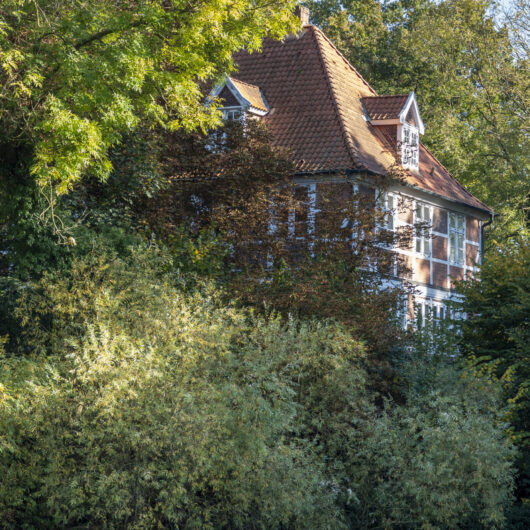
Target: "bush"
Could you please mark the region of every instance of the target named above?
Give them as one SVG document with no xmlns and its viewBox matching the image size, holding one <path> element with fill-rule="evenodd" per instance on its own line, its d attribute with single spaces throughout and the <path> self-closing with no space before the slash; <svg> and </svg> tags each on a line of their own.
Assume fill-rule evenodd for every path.
<svg viewBox="0 0 530 530">
<path fill-rule="evenodd" d="M 512 480 L 511 463 L 513 451 L 492 411 L 484 410 L 477 405 L 476 396 L 470 397 L 455 391 L 449 392 L 436 389 L 406 405 L 387 408 L 371 426 L 370 435 L 356 457 L 367 472 L 360 475 L 359 500 L 361 519 L 355 512 L 353 527 L 442 528 L 503 528 L 505 520 L 504 514 L 511 501 Z M 457 370 L 451 370 L 450 374 L 455 386 L 459 385 Z"/>
<path fill-rule="evenodd" d="M 331 491 L 323 489 L 319 465 L 313 458 L 308 446 L 284 435 L 292 431 L 297 411 L 288 382 L 280 379 L 274 367 L 285 352 L 264 348 L 261 352 L 244 346 L 255 322 L 231 308 L 220 309 L 209 294 L 185 294 L 159 278 L 147 269 L 142 276 L 138 268 L 126 271 L 123 263 L 116 259 L 98 268 L 79 263 L 70 279 L 48 285 L 45 279 L 37 292 L 26 297 L 27 308 L 40 312 L 53 331 L 63 331 L 45 345 L 50 349 L 31 359 L 22 356 L 2 359 L 2 449 L 0 465 L 4 479 L 0 488 L 0 513 L 4 526 L 63 527 L 74 525 L 151 528 L 158 525 L 193 528 L 308 526 L 323 527 L 334 513 Z M 25 327 L 36 326 L 31 335 L 34 345 L 46 334 L 36 320 Z M 264 341 L 278 326 L 273 321 L 260 327 Z M 317 335 L 318 329 L 305 331 Z"/>
<path fill-rule="evenodd" d="M 383 526 L 425 528 L 473 525 L 477 528 L 500 526 L 511 491 L 510 447 L 502 436 L 503 429 L 477 392 L 438 390 L 400 405 L 389 403 L 383 411 L 376 406 L 379 398 L 368 388 L 364 348 L 343 325 L 332 322 L 285 320 L 274 315 L 260 316 L 222 303 L 214 286 L 187 283 L 164 252 L 153 249 L 134 251 L 127 259 L 99 253 L 75 263 L 70 275 L 47 276 L 21 294 L 16 311 L 22 331 L 20 343 L 31 352 L 3 351 L 0 364 L 0 521 L 3 528 L 63 528 L 76 526 L 122 528 L 375 528 Z"/>
<path fill-rule="evenodd" d="M 517 528 L 530 526 L 530 328 L 528 316 L 530 312 L 530 243 L 520 236 L 510 243 L 494 246 L 489 252 L 477 277 L 460 285 L 461 290 L 465 297 L 461 309 L 467 312 L 469 318 L 462 322 L 462 350 L 465 357 L 477 373 L 485 374 L 499 381 L 503 389 L 503 399 L 507 407 L 507 418 L 510 424 L 510 433 L 519 450 L 517 486 L 517 496 L 521 504 L 513 520 L 525 519 L 526 524 L 513 523 Z"/>
</svg>

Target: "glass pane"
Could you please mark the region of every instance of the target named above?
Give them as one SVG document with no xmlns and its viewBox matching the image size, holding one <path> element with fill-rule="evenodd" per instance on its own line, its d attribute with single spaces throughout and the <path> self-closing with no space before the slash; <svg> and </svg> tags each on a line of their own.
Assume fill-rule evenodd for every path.
<svg viewBox="0 0 530 530">
<path fill-rule="evenodd" d="M 425 215 L 424 219 L 429 222 L 430 222 L 431 218 L 430 213 L 430 208 L 427 206 L 425 206 Z"/>
<path fill-rule="evenodd" d="M 426 238 L 424 241 L 425 251 L 424 251 L 426 255 L 430 255 L 431 250 L 430 245 L 430 239 Z"/>
<path fill-rule="evenodd" d="M 416 252 L 420 253 L 421 251 L 421 240 L 422 239 L 418 238 L 416 240 Z"/>
</svg>

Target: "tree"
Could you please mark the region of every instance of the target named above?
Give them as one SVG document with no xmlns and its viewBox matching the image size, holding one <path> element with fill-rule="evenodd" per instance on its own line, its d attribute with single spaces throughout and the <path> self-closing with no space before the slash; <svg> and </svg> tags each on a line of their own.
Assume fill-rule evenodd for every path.
<svg viewBox="0 0 530 530">
<path fill-rule="evenodd" d="M 41 184 L 54 185 L 59 192 L 65 192 L 87 169 L 104 178 L 110 171 L 107 149 L 118 142 L 124 133 L 133 129 L 142 121 L 187 129 L 210 126 L 216 122 L 213 107 L 204 106 L 200 82 L 215 80 L 232 69 L 232 53 L 242 48 L 258 50 L 263 36 L 281 37 L 294 28 L 291 1 L 235 3 L 163 1 L 118 3 L 110 10 L 106 1 L 96 0 L 82 3 L 48 0 L 37 4 L 18 0 L 3 2 L 0 12 L 1 27 L 0 42 L 2 101 L 2 145 L 15 158 L 21 146 L 28 147 L 30 159 L 27 167 Z"/>
<path fill-rule="evenodd" d="M 174 266 L 170 252 L 140 244 L 126 258 L 97 249 L 74 264 L 69 272 L 46 273 L 40 281 L 28 284 L 17 304 L 16 316 L 21 320 L 23 353 L 0 342 L 0 528 L 66 528 L 77 526 L 124 528 L 169 527 L 204 528 L 357 528 L 454 526 L 460 524 L 476 528 L 501 526 L 511 490 L 510 448 L 497 417 L 491 384 L 482 389 L 453 369 L 442 380 L 440 371 L 425 395 L 409 396 L 409 402 L 378 407 L 379 397 L 368 384 L 364 346 L 341 323 L 256 314 L 225 303 L 212 283 L 193 286 Z"/>
<path fill-rule="evenodd" d="M 0 174 L 0 231 L 2 252 L 28 246 L 26 270 L 40 273 L 50 261 L 69 252 L 56 245 L 71 246 L 76 243 L 71 222 L 57 203 L 57 196 L 66 193 L 84 175 L 105 180 L 112 169 L 108 151 L 139 126 L 189 130 L 212 127 L 220 122 L 215 103 L 204 105 L 204 89 L 233 68 L 232 54 L 239 49 L 258 50 L 265 36 L 280 38 L 297 27 L 292 11 L 294 0 L 266 2 L 239 0 L 235 2 L 165 0 L 117 2 L 110 8 L 107 0 L 91 0 L 84 2 L 49 0 L 30 2 L 23 0 L 8 0 L 0 5 L 0 148 L 2 155 Z"/>
<path fill-rule="evenodd" d="M 105 194 L 109 184 L 119 183 L 111 201 L 105 199 L 102 204 L 106 212 L 125 199 L 134 204 L 130 215 L 137 227 L 179 252 L 182 239 L 182 227 L 188 227 L 187 235 L 205 241 L 206 230 L 212 230 L 219 237 L 210 241 L 224 241 L 224 250 L 215 247 L 224 258 L 231 297 L 260 310 L 275 309 L 286 317 L 291 313 L 303 318 L 334 318 L 356 330 L 356 334 L 367 341 L 368 348 L 381 363 L 391 350 L 404 339 L 397 310 L 402 296 L 409 286 L 383 290 L 382 283 L 394 273 L 394 264 L 402 274 L 408 272 L 407 265 L 386 249 L 390 240 L 397 246 L 411 245 L 412 230 L 403 226 L 393 232 L 381 229 L 384 214 L 373 197 L 382 194 L 389 183 L 372 179 L 373 187 L 362 186 L 354 194 L 352 182 L 344 175 L 318 185 L 317 199 L 319 212 L 315 215 L 314 231 L 310 231 L 307 189 L 296 185 L 292 178 L 293 168 L 286 152 L 275 147 L 267 127 L 258 121 L 248 120 L 244 127 L 238 122 L 229 122 L 213 134 L 163 133 L 158 141 L 158 189 L 153 192 L 151 173 L 144 174 L 144 166 L 137 166 L 128 152 L 115 166 L 117 171 L 104 186 L 96 182 L 87 190 L 80 189 L 83 197 Z M 127 200 L 130 187 L 137 177 L 140 184 Z M 401 178 L 397 171 L 388 178 Z M 297 218 L 294 225 L 288 221 Z"/>
<path fill-rule="evenodd" d="M 461 284 L 461 290 L 465 297 L 462 308 L 468 315 L 468 319 L 462 322 L 462 344 L 464 354 L 479 373 L 484 373 L 500 381 L 503 387 L 504 398 L 508 406 L 508 419 L 511 425 L 510 432 L 520 451 L 520 457 L 518 463 L 518 497 L 527 503 L 530 496 L 530 327 L 528 317 L 530 310 L 530 283 L 528 272 L 530 265 L 530 246 L 527 240 L 520 239 L 510 245 L 499 245 L 489 253 L 476 279 Z"/>
<path fill-rule="evenodd" d="M 31 313 L 30 321 L 23 317 L 27 350 L 24 356 L 2 355 L 0 393 L 0 467 L 4 476 L 0 489 L 0 527 L 64 528 L 79 525 L 119 528 L 183 527 L 188 528 L 231 528 L 328 527 L 340 525 L 331 490 L 322 488 L 321 464 L 312 456 L 311 446 L 291 437 L 297 410 L 288 380 L 280 377 L 277 368 L 289 351 L 273 351 L 266 345 L 278 329 L 278 322 L 258 322 L 232 307 L 222 307 L 212 287 L 194 291 L 182 287 L 177 276 L 163 271 L 172 261 L 166 253 L 138 249 L 129 260 L 95 252 L 87 259 L 75 263 L 67 280 L 64 274 L 49 274 L 20 303 L 20 315 Z M 293 333 L 312 336 L 321 345 L 319 334 L 330 340 L 334 335 L 309 326 Z M 248 335 L 254 333 L 255 339 L 266 346 L 259 350 L 248 346 Z M 346 347 L 338 330 L 330 351 Z"/>
</svg>

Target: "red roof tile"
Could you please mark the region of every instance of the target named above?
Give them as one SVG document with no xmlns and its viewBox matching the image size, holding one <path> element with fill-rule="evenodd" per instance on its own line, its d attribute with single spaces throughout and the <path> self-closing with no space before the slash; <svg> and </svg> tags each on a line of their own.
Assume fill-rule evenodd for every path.
<svg viewBox="0 0 530 530">
<path fill-rule="evenodd" d="M 260 87 L 269 105 L 269 113 L 264 119 L 268 124 L 277 145 L 290 149 L 297 171 L 302 172 L 364 170 L 381 175 L 387 174 L 399 161 L 394 145 L 388 142 L 381 130 L 371 125 L 366 116 L 363 102 L 386 116 L 394 111 L 400 103 L 399 98 L 405 98 L 397 113 L 404 107 L 407 96 L 378 97 L 376 93 L 319 29 L 307 25 L 297 37 L 291 37 L 282 42 L 266 39 L 260 53 L 249 54 L 245 52 L 236 53 L 235 61 L 238 66 L 237 79 Z M 463 188 L 424 146 L 420 145 L 419 174 L 406 171 L 406 183 L 482 210 L 492 211 Z M 388 98 L 388 103 L 381 103 Z"/>
<path fill-rule="evenodd" d="M 397 119 L 399 118 L 399 114 L 405 105 L 409 96 L 407 95 L 397 95 L 393 96 L 388 96 L 366 97 L 362 99 L 367 113 L 372 120 L 380 120 Z"/>
</svg>

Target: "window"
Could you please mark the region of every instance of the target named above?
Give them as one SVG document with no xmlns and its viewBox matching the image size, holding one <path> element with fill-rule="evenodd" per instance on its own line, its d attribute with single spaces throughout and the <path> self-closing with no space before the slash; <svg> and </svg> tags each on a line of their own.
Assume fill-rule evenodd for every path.
<svg viewBox="0 0 530 530">
<path fill-rule="evenodd" d="M 386 193 L 379 194 L 376 190 L 376 216 L 376 228 L 378 232 L 377 242 L 378 246 L 388 249 L 394 249 L 395 237 L 394 230 L 396 227 L 396 210 L 398 199 L 394 194 L 385 192 Z M 356 227 L 353 234 L 358 233 L 358 229 Z"/>
<path fill-rule="evenodd" d="M 426 204 L 420 202 L 416 202 L 415 214 L 415 218 L 414 222 L 416 234 L 415 239 L 415 248 L 416 252 L 425 256 L 431 256 L 431 234 L 432 212 L 432 207 Z"/>
<path fill-rule="evenodd" d="M 443 301 L 434 300 L 431 298 L 417 298 L 414 302 L 416 324 L 423 329 L 428 324 L 436 328 L 440 327 L 443 321 L 448 318 L 448 314 L 447 309 Z"/>
<path fill-rule="evenodd" d="M 402 124 L 402 131 L 401 145 L 402 155 L 402 162 L 403 166 L 418 169 L 419 161 L 419 136 L 418 129 L 408 124 Z"/>
<path fill-rule="evenodd" d="M 432 299 L 416 299 L 414 303 L 415 315 L 415 322 L 417 326 L 421 328 L 425 327 L 426 322 L 432 318 Z"/>
<path fill-rule="evenodd" d="M 389 193 L 385 193 L 383 203 L 383 219 L 382 228 L 389 230 L 394 230 L 395 226 L 395 215 L 397 203 L 397 199 L 394 195 Z"/>
<path fill-rule="evenodd" d="M 464 265 L 464 250 L 465 228 L 465 221 L 464 216 L 454 213 L 449 213 L 449 250 L 450 262 L 459 265 Z"/>
<path fill-rule="evenodd" d="M 243 117 L 243 111 L 241 107 L 236 107 L 230 108 L 228 107 L 223 109 L 222 108 L 223 118 L 226 121 L 238 121 L 242 119 Z"/>
<path fill-rule="evenodd" d="M 309 235 L 309 239 L 314 235 L 315 229 L 315 214 L 317 213 L 316 204 L 316 183 L 308 183 L 310 184 L 297 185 L 294 189 L 295 206 L 290 208 L 287 221 L 288 225 L 288 233 L 289 237 L 301 241 L 306 240 Z"/>
<path fill-rule="evenodd" d="M 227 133 L 221 126 L 220 128 L 210 131 L 209 130 L 208 139 L 206 143 L 206 148 L 213 153 L 221 152 L 226 147 Z M 242 122 L 244 127 L 245 114 L 242 107 L 226 107 L 220 109 L 223 117 L 223 121 L 238 121 Z"/>
<path fill-rule="evenodd" d="M 406 329 L 408 324 L 408 298 L 403 299 L 398 301 L 397 305 L 396 314 L 396 320 L 398 324 L 402 329 Z"/>
</svg>

